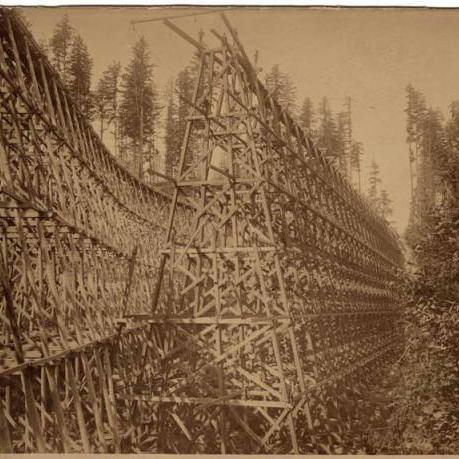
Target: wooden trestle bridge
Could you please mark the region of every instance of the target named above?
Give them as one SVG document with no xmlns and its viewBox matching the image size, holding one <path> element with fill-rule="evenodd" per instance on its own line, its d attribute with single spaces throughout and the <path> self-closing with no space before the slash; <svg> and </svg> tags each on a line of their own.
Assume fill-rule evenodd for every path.
<svg viewBox="0 0 459 459">
<path fill-rule="evenodd" d="M 260 82 L 233 28 L 223 15 L 227 35 L 212 31 L 219 46 L 209 48 L 166 23 L 196 47 L 201 61 L 185 135 L 177 179 L 171 180 L 172 195 L 161 192 L 138 180 L 111 155 L 79 111 L 29 32 L 11 10 L 0 9 L 0 418 L 0 452 L 173 452 L 282 453 L 333 452 L 351 430 L 367 425 L 361 412 L 366 386 L 400 350 L 402 333 L 397 324 L 402 300 L 400 282 L 403 260 L 396 236 L 328 162 Z"/>
</svg>

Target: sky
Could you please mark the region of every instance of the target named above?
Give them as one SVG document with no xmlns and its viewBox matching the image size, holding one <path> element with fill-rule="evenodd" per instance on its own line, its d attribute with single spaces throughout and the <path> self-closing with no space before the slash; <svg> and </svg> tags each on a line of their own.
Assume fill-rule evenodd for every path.
<svg viewBox="0 0 459 459">
<path fill-rule="evenodd" d="M 406 144 L 405 88 L 409 82 L 424 94 L 429 105 L 447 115 L 449 103 L 459 98 L 459 60 L 457 50 L 459 34 L 459 10 L 408 9 L 322 8 L 246 7 L 232 9 L 226 12 L 250 58 L 258 51 L 258 64 L 267 72 L 274 63 L 290 75 L 297 87 L 298 102 L 308 95 L 317 106 L 323 96 L 328 96 L 333 112 L 342 110 L 345 96 L 352 97 L 353 137 L 364 144 L 365 153 L 363 172 L 367 174 L 370 163 L 374 158 L 381 168 L 382 185 L 388 192 L 393 202 L 395 228 L 402 234 L 407 224 L 409 215 L 410 187 L 408 148 Z M 32 7 L 23 9 L 37 41 L 49 39 L 57 21 L 67 12 L 71 23 L 87 44 L 94 63 L 92 80 L 96 81 L 111 62 L 120 61 L 124 66 L 129 61 L 132 45 L 143 34 L 150 47 L 152 60 L 156 65 L 154 78 L 160 92 L 192 58 L 193 47 L 160 22 L 131 25 L 131 21 L 157 18 L 205 11 L 204 8 L 152 7 L 86 7 L 56 8 Z M 177 19 L 173 22 L 196 39 L 203 29 L 206 44 L 216 44 L 209 30 L 226 31 L 218 13 Z M 363 189 L 368 187 L 364 180 Z"/>
</svg>

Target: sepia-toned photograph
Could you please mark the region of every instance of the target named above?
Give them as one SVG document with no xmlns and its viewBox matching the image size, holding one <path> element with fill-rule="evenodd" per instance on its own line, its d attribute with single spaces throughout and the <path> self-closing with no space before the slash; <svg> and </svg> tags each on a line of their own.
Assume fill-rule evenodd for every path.
<svg viewBox="0 0 459 459">
<path fill-rule="evenodd" d="M 292 6 L 0 6 L 0 453 L 210 454 L 215 455 L 380 455 L 459 454 L 459 9 Z"/>
</svg>

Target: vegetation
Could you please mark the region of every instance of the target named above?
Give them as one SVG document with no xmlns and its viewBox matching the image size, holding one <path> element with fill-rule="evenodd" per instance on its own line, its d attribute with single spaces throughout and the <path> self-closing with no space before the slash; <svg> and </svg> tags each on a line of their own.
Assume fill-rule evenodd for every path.
<svg viewBox="0 0 459 459">
<path fill-rule="evenodd" d="M 68 16 L 66 14 L 56 25 L 52 36 L 49 42 L 49 46 L 52 53 L 51 61 L 55 69 L 56 69 L 64 83 L 68 83 L 69 79 L 69 60 L 70 52 L 74 30 L 70 24 Z"/>
<path fill-rule="evenodd" d="M 120 107 L 120 126 L 121 134 L 127 141 L 128 152 L 134 152 L 132 163 L 132 168 L 141 178 L 144 174 L 146 164 L 151 168 L 156 153 L 155 148 L 155 137 L 159 112 L 159 108 L 157 92 L 153 82 L 153 70 L 154 66 L 151 62 L 149 50 L 145 38 L 141 37 L 134 45 L 132 49 L 132 58 L 122 74 L 122 97 Z"/>
<path fill-rule="evenodd" d="M 392 215 L 393 211 L 391 206 L 392 202 L 386 190 L 382 189 L 380 192 L 379 199 L 379 211 L 382 217 L 389 221 L 389 217 Z"/>
<path fill-rule="evenodd" d="M 157 143 L 161 139 L 164 143 L 164 173 L 168 176 L 177 176 L 181 145 L 190 111 L 194 84 L 199 65 L 196 55 L 163 90 L 164 116 L 162 124 L 159 92 L 154 80 L 154 70 L 156 65 L 152 62 L 148 45 L 143 36 L 134 44 L 130 61 L 123 69 L 120 62 L 114 62 L 109 65 L 92 89 L 92 59 L 84 42 L 65 15 L 57 24 L 50 40 L 41 44 L 80 108 L 93 122 L 102 139 L 111 142 L 111 149 L 132 172 L 144 178 L 159 168 Z M 360 190 L 362 186 L 362 163 L 365 152 L 362 143 L 353 138 L 352 125 L 351 98 L 347 97 L 341 111 L 334 113 L 326 96 L 322 98 L 316 109 L 310 97 L 304 97 L 302 104 L 298 103 L 297 88 L 290 75 L 274 64 L 265 76 L 265 83 L 268 90 L 284 108 L 292 115 L 330 161 Z M 384 218 L 391 215 L 391 200 L 386 191 L 378 188 L 376 195 L 369 198 Z M 199 36 L 199 41 L 204 40 L 202 31 Z M 417 105 L 411 110 L 421 110 Z M 191 157 L 186 159 L 186 163 L 192 161 Z"/>
<path fill-rule="evenodd" d="M 174 95 L 174 84 L 171 80 L 165 94 L 166 104 L 165 139 L 165 174 L 171 177 L 176 175 L 176 165 L 179 154 L 179 142 L 175 133 L 177 121 L 177 104 Z"/>
<path fill-rule="evenodd" d="M 99 120 L 100 126 L 99 132 L 102 140 L 105 130 L 112 128 L 112 133 L 115 139 L 115 155 L 117 152 L 117 141 L 119 137 L 118 126 L 119 128 L 119 105 L 120 83 L 120 78 L 121 66 L 120 62 L 113 62 L 104 72 L 98 83 L 94 96 L 94 108 L 95 118 Z"/>
<path fill-rule="evenodd" d="M 363 144 L 360 142 L 352 139 L 351 145 L 350 156 L 350 178 L 353 184 L 357 184 L 358 191 L 361 191 L 361 170 L 362 158 L 364 153 Z"/>
<path fill-rule="evenodd" d="M 374 159 L 373 159 L 370 165 L 369 177 L 368 179 L 369 183 L 368 196 L 370 202 L 375 208 L 378 206 L 379 196 L 379 186 L 381 182 L 380 174 L 380 170 L 378 165 Z"/>
<path fill-rule="evenodd" d="M 167 101 L 167 108 L 165 134 L 165 174 L 171 176 L 176 176 L 180 157 L 181 144 L 185 133 L 187 118 L 191 112 L 190 107 L 190 103 L 193 98 L 193 90 L 197 68 L 192 63 L 180 71 L 174 83 L 171 83 L 166 95 Z"/>
<path fill-rule="evenodd" d="M 411 273 L 406 282 L 407 304 L 404 314 L 404 322 L 406 333 L 406 346 L 404 354 L 392 370 L 391 377 L 387 382 L 388 391 L 386 395 L 391 404 L 388 422 L 389 429 L 382 435 L 373 435 L 371 441 L 373 449 L 380 453 L 417 454 L 455 454 L 459 449 L 459 286 L 459 121 L 457 101 L 452 104 L 450 118 L 446 123 L 442 123 L 439 113 L 427 108 L 423 96 L 408 85 L 407 92 L 407 140 L 410 144 L 410 159 L 416 166 L 413 170 L 414 191 L 410 224 L 405 236 L 411 251 Z"/>
<path fill-rule="evenodd" d="M 74 38 L 69 58 L 69 65 L 68 86 L 73 99 L 79 106 L 81 110 L 87 117 L 91 116 L 92 103 L 91 84 L 92 61 L 89 55 L 88 49 L 80 35 L 76 35 Z"/>
<path fill-rule="evenodd" d="M 271 95 L 275 98 L 284 109 L 293 114 L 295 114 L 297 109 L 296 102 L 296 94 L 297 90 L 291 78 L 288 74 L 282 72 L 279 65 L 275 63 L 265 77 L 266 87 Z"/>
<path fill-rule="evenodd" d="M 78 104 L 81 111 L 89 118 L 91 118 L 92 112 L 92 102 L 91 85 L 92 63 L 88 49 L 81 36 L 77 34 L 71 24 L 66 14 L 57 24 L 53 34 L 49 42 L 49 49 L 44 42 L 41 46 L 48 54 L 51 49 L 51 61 L 72 96 L 73 100 Z"/>
<path fill-rule="evenodd" d="M 312 130 L 315 122 L 314 113 L 314 109 L 313 104 L 310 98 L 306 97 L 303 102 L 299 116 L 299 120 L 300 126 L 304 131 L 307 135 L 312 135 Z"/>
<path fill-rule="evenodd" d="M 45 41 L 40 44 L 49 55 L 52 63 L 80 109 L 87 117 L 95 122 L 102 139 L 108 131 L 114 140 L 114 151 L 133 172 L 142 177 L 154 167 L 157 151 L 155 144 L 155 136 L 157 135 L 159 108 L 157 91 L 154 84 L 153 71 L 155 66 L 151 61 L 148 45 L 142 36 L 132 48 L 132 58 L 122 72 L 120 62 L 113 62 L 103 73 L 94 90 L 92 90 L 92 60 L 88 49 L 82 38 L 71 25 L 66 14 L 57 24 L 48 45 Z"/>
</svg>

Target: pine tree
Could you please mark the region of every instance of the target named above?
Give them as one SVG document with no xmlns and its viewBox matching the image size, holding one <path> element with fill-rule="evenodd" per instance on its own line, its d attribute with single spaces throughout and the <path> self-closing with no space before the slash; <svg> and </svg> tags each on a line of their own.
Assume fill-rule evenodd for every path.
<svg viewBox="0 0 459 459">
<path fill-rule="evenodd" d="M 104 72 L 98 83 L 97 88 L 94 94 L 94 104 L 95 114 L 100 123 L 100 134 L 102 139 L 106 128 L 113 126 L 113 133 L 115 141 L 115 155 L 117 151 L 118 135 L 118 120 L 119 116 L 118 111 L 118 103 L 120 87 L 120 76 L 121 64 L 118 62 L 113 62 Z"/>
<path fill-rule="evenodd" d="M 450 154 L 445 154 L 441 155 L 438 162 L 439 164 L 438 168 L 442 176 L 450 176 L 451 157 L 459 161 L 459 101 L 453 101 L 450 105 L 450 117 L 445 130 L 445 143 L 447 147 L 444 149 Z M 457 195 L 459 198 L 459 180 L 457 186 L 458 191 Z M 456 170 L 456 167 L 451 168 Z"/>
<path fill-rule="evenodd" d="M 320 124 L 319 128 L 317 144 L 327 157 L 332 158 L 335 162 L 339 164 L 340 141 L 338 129 L 329 105 L 327 97 L 323 97 L 318 109 L 319 119 Z"/>
<path fill-rule="evenodd" d="M 177 137 L 176 133 L 177 129 L 177 107 L 174 98 L 174 85 L 170 81 L 166 95 L 167 104 L 166 113 L 165 136 L 164 140 L 165 144 L 165 174 L 170 177 L 175 176 L 175 171 L 174 169 L 176 161 L 177 151 Z"/>
<path fill-rule="evenodd" d="M 90 118 L 91 112 L 91 87 L 92 61 L 90 57 L 89 52 L 81 36 L 77 35 L 74 39 L 71 50 L 69 61 L 68 84 L 69 90 L 74 100 L 80 108 L 83 114 Z"/>
<path fill-rule="evenodd" d="M 51 61 L 65 85 L 69 83 L 70 54 L 74 31 L 70 24 L 68 16 L 66 14 L 56 25 L 51 39 L 50 40 L 50 46 L 52 53 Z"/>
<path fill-rule="evenodd" d="M 420 149 L 420 143 L 422 138 L 423 126 L 426 117 L 427 109 L 424 97 L 419 91 L 415 90 L 413 86 L 410 83 L 406 88 L 407 106 L 405 110 L 407 117 L 407 122 L 406 126 L 407 134 L 407 142 L 409 145 L 409 156 L 410 178 L 412 193 L 413 194 L 416 184 L 418 176 L 420 163 L 419 153 Z"/>
<path fill-rule="evenodd" d="M 389 197 L 388 192 L 384 189 L 380 191 L 379 200 L 379 211 L 382 217 L 387 220 L 392 214 L 393 213 L 392 206 L 391 208 L 392 201 Z"/>
<path fill-rule="evenodd" d="M 352 125 L 351 102 L 351 97 L 346 97 L 344 105 L 344 110 L 339 115 L 339 120 L 338 125 L 339 130 L 341 147 L 340 155 L 341 153 L 341 168 L 343 172 L 348 178 L 352 180 L 352 173 L 350 161 L 352 145 Z"/>
<path fill-rule="evenodd" d="M 411 84 L 409 84 L 406 89 L 407 97 L 407 107 L 405 111 L 407 115 L 407 123 L 406 127 L 407 131 L 407 143 L 416 143 L 420 141 L 422 130 L 422 124 L 425 118 L 427 111 L 425 100 L 423 96 L 419 91 L 415 90 Z"/>
<path fill-rule="evenodd" d="M 122 76 L 122 98 L 120 106 L 120 126 L 121 134 L 126 137 L 135 151 L 135 158 L 132 165 L 135 173 L 142 177 L 145 159 L 147 156 L 151 166 L 152 157 L 155 153 L 154 138 L 159 109 L 156 92 L 153 81 L 153 70 L 154 66 L 151 62 L 148 47 L 145 38 L 141 37 L 132 48 L 133 55 Z"/>
<path fill-rule="evenodd" d="M 368 180 L 369 184 L 368 195 L 369 200 L 373 207 L 377 210 L 379 210 L 379 184 L 381 183 L 380 172 L 379 167 L 375 160 L 373 159 L 370 166 L 369 176 Z"/>
<path fill-rule="evenodd" d="M 443 134 L 442 117 L 441 113 L 431 108 L 426 111 L 421 127 L 421 139 L 420 144 L 424 157 L 429 158 L 431 163 L 432 168 L 436 168 L 436 164 L 437 152 L 443 149 Z"/>
<path fill-rule="evenodd" d="M 351 140 L 349 137 L 349 131 L 350 133 L 349 124 L 350 122 L 348 114 L 345 112 L 340 112 L 337 117 L 338 119 L 337 123 L 336 142 L 336 154 L 338 161 L 338 165 L 339 169 L 343 176 L 349 177 L 349 173 L 348 158 L 350 151 L 349 144 Z"/>
<path fill-rule="evenodd" d="M 166 149 L 165 162 L 166 175 L 175 176 L 177 175 L 182 143 L 185 134 L 187 119 L 192 110 L 190 103 L 193 99 L 193 90 L 199 66 L 199 61 L 194 57 L 190 64 L 178 73 L 174 83 L 170 83 L 169 88 L 166 92 L 166 101 L 167 110 L 166 115 L 165 138 Z M 184 167 L 187 167 L 195 155 L 191 154 L 187 156 L 188 160 Z M 192 152 L 195 146 L 189 143 L 189 151 Z"/>
<path fill-rule="evenodd" d="M 441 169 L 441 157 L 444 152 L 444 132 L 440 113 L 432 109 L 428 109 L 423 119 L 421 127 L 421 136 L 419 152 L 416 192 L 417 205 L 421 216 L 427 215 L 435 203 L 436 188 L 437 182 L 436 176 Z"/>
<path fill-rule="evenodd" d="M 177 110 L 177 125 L 176 134 L 178 143 L 176 147 L 176 155 L 174 161 L 174 167 L 176 170 L 179 160 L 181 143 L 185 134 L 187 119 L 191 112 L 191 108 L 187 101 L 192 101 L 194 83 L 193 72 L 190 67 L 187 67 L 179 73 L 176 82 L 176 91 L 178 95 Z M 190 162 L 195 155 L 190 155 L 188 162 Z M 192 150 L 194 146 L 190 146 L 190 150 Z M 189 164 L 184 165 L 188 166 Z"/>
<path fill-rule="evenodd" d="M 266 76 L 266 86 L 269 92 L 280 105 L 291 114 L 294 115 L 297 109 L 296 104 L 296 87 L 288 74 L 281 72 L 279 65 L 275 64 Z"/>
<path fill-rule="evenodd" d="M 445 141 L 445 146 L 442 151 L 438 156 L 438 174 L 441 179 L 443 202 L 447 196 L 450 202 L 455 206 L 457 214 L 459 211 L 459 101 L 454 101 L 450 106 L 450 119 L 447 124 L 444 135 Z"/>
<path fill-rule="evenodd" d="M 352 140 L 351 150 L 350 155 L 350 163 L 351 171 L 355 173 L 353 176 L 357 178 L 354 179 L 354 183 L 357 183 L 357 187 L 360 192 L 361 190 L 361 163 L 362 157 L 364 152 L 362 143 L 354 140 Z"/>
<path fill-rule="evenodd" d="M 315 120 L 314 117 L 314 111 L 313 104 L 310 98 L 306 97 L 303 102 L 299 116 L 299 120 L 300 126 L 304 131 L 306 135 L 311 135 Z"/>
<path fill-rule="evenodd" d="M 101 140 L 103 140 L 104 134 L 106 128 L 107 116 L 107 108 L 105 96 L 104 91 L 101 80 L 99 80 L 96 90 L 93 95 L 93 112 L 95 119 L 99 121 L 99 133 Z"/>
</svg>

